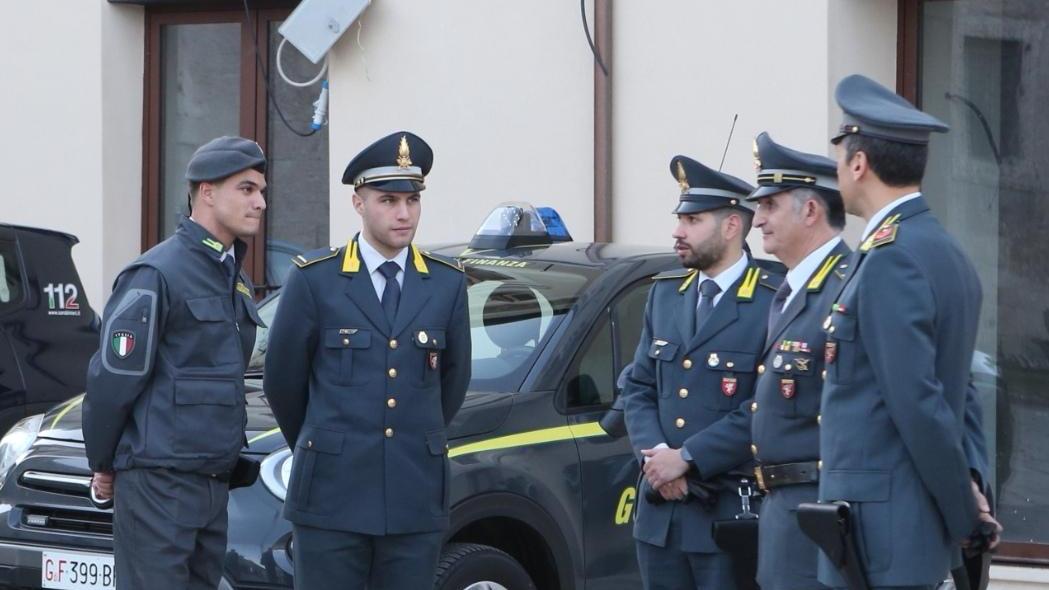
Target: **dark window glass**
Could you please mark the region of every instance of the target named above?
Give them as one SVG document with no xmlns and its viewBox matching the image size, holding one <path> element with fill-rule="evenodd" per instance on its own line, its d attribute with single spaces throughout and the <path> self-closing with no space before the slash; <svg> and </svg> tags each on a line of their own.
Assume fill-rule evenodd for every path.
<svg viewBox="0 0 1049 590">
<path fill-rule="evenodd" d="M 629 287 L 625 294 L 621 296 L 614 306 L 614 315 L 616 326 L 617 359 L 616 370 L 618 375 L 628 364 L 632 363 L 638 344 L 644 321 L 644 314 L 647 298 L 653 284 L 650 279 L 646 279 Z"/>
<path fill-rule="evenodd" d="M 5 312 L 16 307 L 21 303 L 23 292 L 21 270 L 18 258 L 16 244 L 12 242 L 0 241 L 0 312 Z"/>
<path fill-rule="evenodd" d="M 598 406 L 612 403 L 614 397 L 614 369 L 613 344 L 611 334 L 611 327 L 607 315 L 603 315 L 596 330 L 592 334 L 584 349 L 577 358 L 567 376 L 566 404 L 569 409 Z"/>
<path fill-rule="evenodd" d="M 1044 183 L 1049 145 L 1049 119 L 1043 112 L 1049 101 L 1049 71 L 1042 56 L 1049 52 L 1049 3 L 1039 0 L 1000 0 L 995 2 L 969 0 L 922 2 L 918 97 L 922 107 L 951 125 L 949 134 L 933 134 L 923 192 L 940 220 L 962 244 L 977 268 L 983 287 L 983 306 L 973 370 L 984 412 L 999 519 L 1005 527 L 1004 540 L 1023 543 L 1049 543 L 1049 475 L 1045 460 L 1049 449 L 1049 325 L 1049 257 L 1044 246 L 1049 224 L 1049 200 Z"/>
</svg>

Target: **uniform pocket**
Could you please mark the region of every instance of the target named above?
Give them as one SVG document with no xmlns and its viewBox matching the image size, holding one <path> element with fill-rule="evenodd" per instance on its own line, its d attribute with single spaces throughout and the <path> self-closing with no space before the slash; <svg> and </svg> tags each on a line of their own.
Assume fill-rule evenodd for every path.
<svg viewBox="0 0 1049 590">
<path fill-rule="evenodd" d="M 225 306 L 226 296 L 213 296 L 211 297 L 206 297 L 187 299 L 186 304 L 192 316 L 199 321 L 204 322 L 220 322 L 229 319 L 229 314 Z"/>
<path fill-rule="evenodd" d="M 243 413 L 240 388 L 235 380 L 196 378 L 177 379 L 174 388 L 174 399 L 175 419 L 173 425 L 174 450 L 176 454 L 209 457 L 219 457 L 235 453 L 243 441 Z"/>
<path fill-rule="evenodd" d="M 817 374 L 818 367 L 814 352 L 793 352 L 783 351 L 774 353 L 766 370 L 773 373 L 767 377 L 773 380 L 778 393 L 775 397 L 775 403 L 770 404 L 770 409 L 777 414 L 785 417 L 814 416 L 818 413 L 822 383 Z"/>
<path fill-rule="evenodd" d="M 349 385 L 353 383 L 354 349 L 365 349 L 370 348 L 371 332 L 367 330 L 361 330 L 353 328 L 330 328 L 325 330 L 324 337 L 324 345 L 327 350 L 334 358 L 334 364 L 338 366 L 336 382 L 343 385 Z"/>
<path fill-rule="evenodd" d="M 858 344 L 856 340 L 858 329 L 858 322 L 855 316 L 847 314 L 835 309 L 825 321 L 824 327 L 827 337 L 824 352 L 825 361 L 828 378 L 834 382 L 843 384 L 851 382 L 854 377 L 854 370 L 855 358 L 858 353 Z"/>
<path fill-rule="evenodd" d="M 433 385 L 437 380 L 440 373 L 440 367 L 442 351 L 446 348 L 446 332 L 442 329 L 423 329 L 412 332 L 412 339 L 416 350 L 421 352 L 422 360 L 418 361 L 420 365 L 420 378 L 418 382 L 425 386 Z"/>
<path fill-rule="evenodd" d="M 293 463 L 292 486 L 289 490 L 289 497 L 293 498 L 299 510 L 314 513 L 329 513 L 338 506 L 342 492 L 338 483 L 343 469 L 340 460 L 343 448 L 344 436 L 342 432 L 306 425 L 301 432 L 296 442 L 295 458 Z"/>
<path fill-rule="evenodd" d="M 435 515 L 442 516 L 447 515 L 450 498 L 450 465 L 447 455 L 447 441 L 446 432 L 442 429 L 427 432 L 425 435 L 426 445 L 430 455 L 440 463 L 441 490 L 440 503 L 433 507 L 432 511 Z"/>
<path fill-rule="evenodd" d="M 704 377 L 705 387 L 710 389 L 701 396 L 705 406 L 709 409 L 720 411 L 730 411 L 739 406 L 743 399 L 749 398 L 753 388 L 758 355 L 753 353 L 727 351 L 708 352 L 706 357 L 701 359 L 709 373 Z"/>
<path fill-rule="evenodd" d="M 650 344 L 648 354 L 649 358 L 654 359 L 656 367 L 656 386 L 659 393 L 660 397 L 666 397 L 670 395 L 669 390 L 664 391 L 663 383 L 670 377 L 669 373 L 672 367 L 672 363 L 678 356 L 680 345 L 677 343 L 669 340 L 658 338 L 653 338 Z"/>
</svg>

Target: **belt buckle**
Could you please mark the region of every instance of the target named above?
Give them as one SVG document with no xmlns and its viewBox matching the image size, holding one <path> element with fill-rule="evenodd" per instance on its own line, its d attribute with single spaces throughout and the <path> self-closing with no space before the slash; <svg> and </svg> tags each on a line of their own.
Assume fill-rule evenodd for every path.
<svg viewBox="0 0 1049 590">
<path fill-rule="evenodd" d="M 754 472 L 757 485 L 759 489 L 763 492 L 768 492 L 768 489 L 766 487 L 763 475 L 762 466 L 757 464 L 754 468 Z"/>
</svg>

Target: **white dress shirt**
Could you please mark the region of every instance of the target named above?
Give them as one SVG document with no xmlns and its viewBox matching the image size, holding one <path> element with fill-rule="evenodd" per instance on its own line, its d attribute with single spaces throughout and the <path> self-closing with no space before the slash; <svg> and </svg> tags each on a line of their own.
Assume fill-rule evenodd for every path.
<svg viewBox="0 0 1049 590">
<path fill-rule="evenodd" d="M 386 278 L 379 270 L 380 266 L 388 261 L 393 261 L 398 265 L 399 269 L 396 275 L 396 279 L 399 285 L 403 287 L 404 270 L 406 265 L 408 251 L 407 247 L 398 252 L 392 259 L 388 259 L 380 253 L 371 245 L 367 241 L 362 232 L 358 239 L 358 253 L 370 273 L 370 277 L 378 299 L 381 301 L 386 284 Z"/>
<path fill-rule="evenodd" d="M 841 237 L 837 235 L 810 253 L 797 265 L 788 271 L 786 278 L 791 290 L 790 294 L 782 304 L 785 311 L 798 292 L 802 290 L 806 282 L 817 269 L 820 264 L 841 241 Z"/>
<path fill-rule="evenodd" d="M 721 298 L 729 289 L 744 273 L 749 263 L 746 254 L 741 254 L 739 260 L 713 278 L 701 271 L 696 281 L 696 287 L 697 291 L 704 280 L 711 279 L 716 283 L 720 289 L 718 293 L 713 299 L 712 305 L 715 306 L 720 302 Z M 697 301 L 697 309 L 702 297 L 701 290 Z"/>
<path fill-rule="evenodd" d="M 913 192 L 898 198 L 885 206 L 873 215 L 868 222 L 862 235 L 861 242 L 867 238 L 887 216 L 890 211 L 902 204 L 908 201 L 912 200 L 921 196 L 921 192 Z"/>
</svg>

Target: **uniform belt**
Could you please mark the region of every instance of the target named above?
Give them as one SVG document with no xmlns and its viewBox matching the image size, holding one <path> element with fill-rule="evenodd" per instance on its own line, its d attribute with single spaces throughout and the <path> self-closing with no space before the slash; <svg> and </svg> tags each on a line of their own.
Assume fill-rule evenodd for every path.
<svg viewBox="0 0 1049 590">
<path fill-rule="evenodd" d="M 759 489 L 764 491 L 783 486 L 810 483 L 815 483 L 819 481 L 819 468 L 818 461 L 791 463 L 775 465 L 756 465 L 755 470 L 755 475 Z"/>
</svg>

